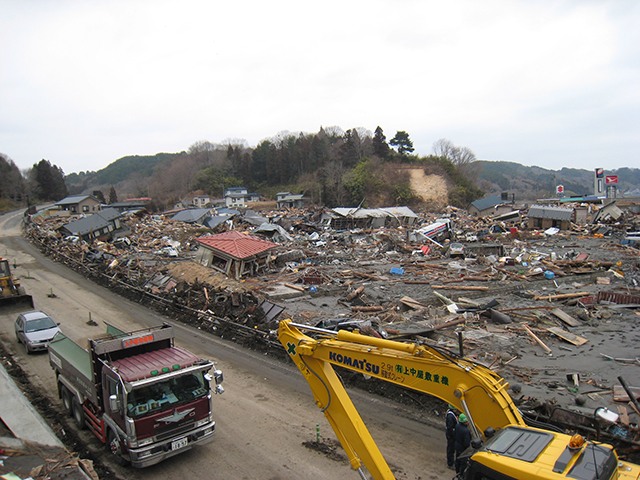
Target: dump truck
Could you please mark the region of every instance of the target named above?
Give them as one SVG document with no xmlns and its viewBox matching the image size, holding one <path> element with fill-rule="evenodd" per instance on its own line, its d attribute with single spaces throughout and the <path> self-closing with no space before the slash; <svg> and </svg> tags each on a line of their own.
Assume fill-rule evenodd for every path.
<svg viewBox="0 0 640 480">
<path fill-rule="evenodd" d="M 481 364 L 439 348 L 378 338 L 344 330 L 335 331 L 294 323 L 289 320 L 279 322 L 279 340 L 310 386 L 317 405 L 330 423 L 349 458 L 351 466 L 363 480 L 367 479 L 365 468 L 374 480 L 395 480 L 394 475 L 365 425 L 334 369 L 333 365 L 437 397 L 454 406 L 467 416 L 473 439 L 469 448 L 459 456 L 462 467 L 456 476 L 457 480 L 640 480 L 640 466 L 620 459 L 612 446 L 575 435 L 528 426 L 507 391 L 509 384 L 505 379 Z M 432 472 L 425 464 L 425 476 Z"/>
<path fill-rule="evenodd" d="M 58 334 L 49 345 L 49 360 L 57 379 L 58 392 L 64 409 L 73 419 L 79 429 L 88 428 L 105 444 L 118 464 L 140 468 L 153 465 L 198 445 L 209 443 L 214 437 L 215 421 L 212 415 L 212 393 L 224 393 L 222 372 L 216 369 L 209 373 L 214 366 L 211 361 L 202 359 L 185 349 L 174 345 L 173 326 L 166 324 L 132 332 L 126 332 L 107 324 L 107 335 L 88 340 L 88 349 L 83 348 L 62 333 Z"/>
<path fill-rule="evenodd" d="M 27 295 L 24 289 L 20 284 L 19 280 L 15 278 L 12 274 L 11 268 L 8 260 L 0 257 L 0 308 L 15 307 L 34 308 L 33 298 L 29 295 Z"/>
</svg>

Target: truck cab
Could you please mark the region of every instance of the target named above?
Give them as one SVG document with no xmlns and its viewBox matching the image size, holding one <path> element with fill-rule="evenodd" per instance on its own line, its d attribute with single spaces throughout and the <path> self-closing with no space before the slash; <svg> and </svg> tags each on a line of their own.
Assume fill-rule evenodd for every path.
<svg viewBox="0 0 640 480">
<path fill-rule="evenodd" d="M 56 372 L 61 397 L 66 408 L 80 428 L 87 426 L 106 444 L 118 463 L 128 463 L 137 468 L 149 466 L 194 447 L 212 441 L 216 426 L 212 414 L 211 382 L 215 383 L 214 393 L 222 393 L 222 372 L 214 370 L 213 375 L 208 373 L 214 366 L 211 361 L 202 359 L 183 348 L 173 345 L 173 328 L 167 324 L 159 327 L 127 333 L 114 329 L 104 338 L 89 340 L 89 351 L 85 350 L 63 335 L 59 334 L 49 346 L 50 363 Z"/>
</svg>

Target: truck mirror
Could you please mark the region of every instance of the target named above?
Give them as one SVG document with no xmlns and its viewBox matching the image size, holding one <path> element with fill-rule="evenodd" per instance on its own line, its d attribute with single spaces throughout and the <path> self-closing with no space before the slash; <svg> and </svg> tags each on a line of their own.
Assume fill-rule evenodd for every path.
<svg viewBox="0 0 640 480">
<path fill-rule="evenodd" d="M 223 382 L 223 375 L 222 371 L 218 370 L 216 370 L 213 372 L 216 383 L 217 384 L 219 384 Z"/>
<path fill-rule="evenodd" d="M 111 411 L 117 413 L 120 411 L 120 402 L 118 399 L 117 395 L 114 394 L 109 397 L 109 406 Z"/>
</svg>

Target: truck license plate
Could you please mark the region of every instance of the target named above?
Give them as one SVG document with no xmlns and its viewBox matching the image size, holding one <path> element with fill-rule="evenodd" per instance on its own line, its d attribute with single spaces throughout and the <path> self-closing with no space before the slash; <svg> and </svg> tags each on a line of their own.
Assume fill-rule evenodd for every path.
<svg viewBox="0 0 640 480">
<path fill-rule="evenodd" d="M 172 442 L 171 447 L 172 451 L 174 451 L 185 447 L 188 445 L 188 441 L 187 436 L 183 438 L 179 439 Z"/>
</svg>

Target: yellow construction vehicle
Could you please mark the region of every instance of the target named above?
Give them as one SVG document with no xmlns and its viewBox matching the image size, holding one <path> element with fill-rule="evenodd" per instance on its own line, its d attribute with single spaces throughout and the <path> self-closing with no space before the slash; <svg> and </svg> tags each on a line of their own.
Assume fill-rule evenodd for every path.
<svg viewBox="0 0 640 480">
<path fill-rule="evenodd" d="M 557 480 L 564 479 L 587 480 L 640 480 L 640 465 L 620 461 L 613 446 L 586 440 L 578 434 L 573 436 L 527 426 L 508 393 L 508 382 L 491 370 L 471 361 L 428 346 L 400 342 L 363 335 L 344 330 L 334 331 L 297 324 L 285 319 L 279 326 L 279 340 L 309 383 L 317 404 L 331 425 L 349 458 L 352 468 L 358 472 L 363 480 L 367 479 L 363 465 L 375 480 L 391 480 L 395 478 L 357 411 L 332 366 L 337 365 L 360 373 L 435 396 L 455 406 L 467 415 L 473 440 L 472 445 L 461 457 L 465 466 L 458 476 L 462 480 Z M 302 330 L 311 331 L 316 339 L 304 334 Z"/>
<path fill-rule="evenodd" d="M 0 307 L 19 306 L 34 308 L 33 300 L 32 297 L 26 294 L 23 287 L 21 287 L 19 281 L 13 277 L 8 260 L 0 258 Z"/>
</svg>

